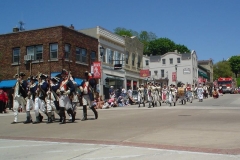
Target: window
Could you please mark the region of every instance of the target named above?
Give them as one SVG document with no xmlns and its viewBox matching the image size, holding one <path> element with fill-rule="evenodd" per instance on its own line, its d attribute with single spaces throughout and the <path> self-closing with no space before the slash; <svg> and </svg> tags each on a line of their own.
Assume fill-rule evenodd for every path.
<svg viewBox="0 0 240 160">
<path fill-rule="evenodd" d="M 108 63 L 110 64 L 113 64 L 114 51 L 110 49 L 107 49 L 107 53 L 108 57 L 107 55 L 108 59 Z"/>
<path fill-rule="evenodd" d="M 137 67 L 140 68 L 141 60 L 142 59 L 141 56 L 138 56 L 138 60 Z"/>
<path fill-rule="evenodd" d="M 177 63 L 180 63 L 180 58 L 177 58 Z"/>
<path fill-rule="evenodd" d="M 149 76 L 151 76 L 151 71 L 149 71 Z"/>
<path fill-rule="evenodd" d="M 57 59 L 58 57 L 58 44 L 56 43 L 52 44 L 50 44 L 50 59 Z"/>
<path fill-rule="evenodd" d="M 158 71 L 156 70 L 154 72 L 156 76 L 158 73 Z"/>
<path fill-rule="evenodd" d="M 65 59 L 70 60 L 71 56 L 70 58 L 70 50 L 71 46 L 69 44 L 65 44 Z"/>
<path fill-rule="evenodd" d="M 106 53 L 106 49 L 104 49 L 103 52 L 102 61 L 105 62 L 106 62 L 106 56 L 107 58 Z"/>
<path fill-rule="evenodd" d="M 173 64 L 173 58 L 170 58 L 169 60 L 170 64 Z"/>
<path fill-rule="evenodd" d="M 92 51 L 91 54 L 91 63 L 95 61 L 96 61 L 96 52 Z"/>
<path fill-rule="evenodd" d="M 164 70 L 161 70 L 161 77 L 164 78 Z"/>
<path fill-rule="evenodd" d="M 31 55 L 33 61 L 34 60 L 42 60 L 43 48 L 43 46 L 41 45 L 37 45 L 39 46 L 31 46 L 27 47 L 27 55 Z"/>
<path fill-rule="evenodd" d="M 136 54 L 132 53 L 132 66 L 136 65 L 135 64 L 135 55 Z"/>
<path fill-rule="evenodd" d="M 13 51 L 13 63 L 18 63 L 19 65 L 20 61 L 20 48 L 14 48 Z"/>
<path fill-rule="evenodd" d="M 115 51 L 115 64 L 120 64 L 121 56 L 121 54 L 117 51 Z"/>
<path fill-rule="evenodd" d="M 146 67 L 147 66 L 149 65 L 149 60 L 145 60 Z"/>
<path fill-rule="evenodd" d="M 125 60 L 126 64 L 128 64 L 129 58 L 129 52 L 126 52 L 126 55 Z"/>
<path fill-rule="evenodd" d="M 76 51 L 76 62 L 85 63 L 87 63 L 87 50 L 82 48 L 78 48 L 77 46 Z"/>
<path fill-rule="evenodd" d="M 162 59 L 162 64 L 166 64 L 166 63 L 165 59 Z"/>
</svg>

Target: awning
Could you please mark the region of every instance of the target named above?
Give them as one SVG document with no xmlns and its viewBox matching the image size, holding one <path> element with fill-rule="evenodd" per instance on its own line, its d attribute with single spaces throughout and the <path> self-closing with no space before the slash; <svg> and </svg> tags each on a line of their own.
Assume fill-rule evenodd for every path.
<svg viewBox="0 0 240 160">
<path fill-rule="evenodd" d="M 61 73 L 59 72 L 51 72 L 51 77 L 61 77 Z"/>
<path fill-rule="evenodd" d="M 0 88 L 11 88 L 15 85 L 17 80 L 15 79 L 11 80 L 4 80 L 0 81 Z"/>
<path fill-rule="evenodd" d="M 199 71 L 199 73 L 198 71 L 199 77 L 208 78 L 207 74 L 204 73 Z"/>
<path fill-rule="evenodd" d="M 74 79 L 74 81 L 78 84 L 76 85 L 81 85 L 83 81 L 83 79 L 77 78 Z"/>
</svg>

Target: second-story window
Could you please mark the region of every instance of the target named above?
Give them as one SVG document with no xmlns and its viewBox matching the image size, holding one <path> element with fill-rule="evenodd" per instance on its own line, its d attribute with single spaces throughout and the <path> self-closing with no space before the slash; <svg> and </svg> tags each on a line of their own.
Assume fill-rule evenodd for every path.
<svg viewBox="0 0 240 160">
<path fill-rule="evenodd" d="M 52 60 L 53 59 L 57 59 L 58 57 L 58 44 L 56 43 L 52 44 L 50 44 L 50 59 Z"/>
<path fill-rule="evenodd" d="M 145 60 L 146 67 L 147 66 L 149 65 L 149 60 Z"/>
<path fill-rule="evenodd" d="M 132 66 L 135 66 L 135 55 L 136 54 L 132 53 Z"/>
<path fill-rule="evenodd" d="M 27 49 L 27 55 L 31 55 L 32 56 L 32 60 L 42 60 L 42 55 L 43 57 L 42 53 L 43 55 L 43 46 L 42 45 L 39 45 L 35 46 L 28 46 Z"/>
<path fill-rule="evenodd" d="M 166 65 L 164 64 L 166 64 L 166 60 L 164 59 L 162 59 L 162 64 Z"/>
<path fill-rule="evenodd" d="M 96 62 L 96 52 L 92 51 L 91 54 L 91 62 L 92 64 L 95 60 Z"/>
<path fill-rule="evenodd" d="M 71 45 L 67 44 L 65 44 L 65 59 L 70 60 L 70 51 Z"/>
<path fill-rule="evenodd" d="M 117 51 L 115 51 L 115 64 L 120 64 L 121 60 L 121 54 Z"/>
<path fill-rule="evenodd" d="M 138 60 L 137 67 L 140 68 L 141 62 L 141 58 L 142 60 L 141 56 L 138 56 Z"/>
<path fill-rule="evenodd" d="M 14 48 L 13 51 L 13 63 L 20 63 L 20 48 Z"/>
<path fill-rule="evenodd" d="M 76 51 L 76 62 L 85 63 L 87 63 L 87 50 L 83 48 L 78 48 L 77 46 Z"/>
<path fill-rule="evenodd" d="M 178 63 L 182 62 L 180 60 L 182 59 L 178 58 L 177 59 L 177 63 Z"/>
<path fill-rule="evenodd" d="M 126 52 L 125 59 L 125 63 L 128 64 L 129 58 L 129 52 Z"/>
<path fill-rule="evenodd" d="M 161 77 L 164 78 L 164 70 L 161 70 Z"/>
<path fill-rule="evenodd" d="M 173 64 L 173 58 L 170 58 L 169 61 L 170 64 Z"/>
</svg>

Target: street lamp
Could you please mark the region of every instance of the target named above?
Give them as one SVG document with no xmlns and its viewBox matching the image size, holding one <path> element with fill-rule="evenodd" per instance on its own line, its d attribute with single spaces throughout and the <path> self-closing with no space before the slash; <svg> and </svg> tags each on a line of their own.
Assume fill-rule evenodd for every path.
<svg viewBox="0 0 240 160">
<path fill-rule="evenodd" d="M 177 67 L 179 66 L 175 65 L 175 69 L 176 77 L 176 87 L 177 85 Z"/>
<path fill-rule="evenodd" d="M 103 60 L 104 48 L 105 47 L 100 46 L 100 50 L 101 64 L 101 73 L 100 86 L 100 95 L 104 96 L 103 95 L 103 67 L 102 66 L 103 62 L 102 64 Z"/>
</svg>

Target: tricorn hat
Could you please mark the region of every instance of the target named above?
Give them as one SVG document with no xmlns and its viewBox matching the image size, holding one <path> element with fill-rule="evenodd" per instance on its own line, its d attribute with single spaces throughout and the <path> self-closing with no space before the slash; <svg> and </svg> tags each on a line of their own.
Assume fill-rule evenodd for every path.
<svg viewBox="0 0 240 160">
<path fill-rule="evenodd" d="M 37 78 L 36 77 L 31 75 L 32 76 L 28 77 L 28 80 L 33 81 L 37 81 Z"/>
<path fill-rule="evenodd" d="M 44 74 L 41 74 L 40 77 L 41 79 L 45 79 L 48 78 L 48 75 Z"/>
<path fill-rule="evenodd" d="M 24 77 L 22 76 L 26 76 L 25 73 L 21 72 L 19 74 L 15 74 L 15 78 L 20 77 L 18 76 Z"/>
<path fill-rule="evenodd" d="M 66 69 L 62 69 L 62 70 L 61 74 L 64 75 L 68 75 L 68 71 Z"/>
<path fill-rule="evenodd" d="M 54 77 L 50 79 L 55 82 L 59 82 L 60 80 L 60 78 L 58 77 Z"/>
</svg>

